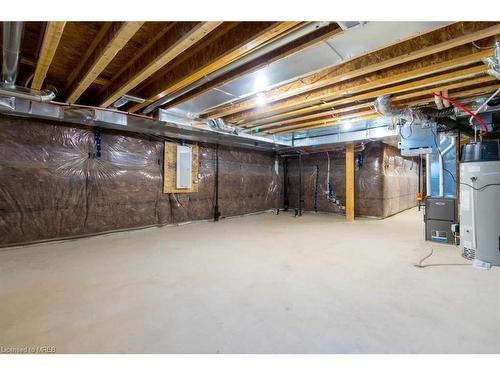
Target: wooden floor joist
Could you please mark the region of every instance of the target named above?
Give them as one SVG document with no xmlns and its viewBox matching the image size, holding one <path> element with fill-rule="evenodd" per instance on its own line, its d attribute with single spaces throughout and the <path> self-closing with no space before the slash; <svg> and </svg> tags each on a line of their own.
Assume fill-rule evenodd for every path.
<svg viewBox="0 0 500 375">
<path fill-rule="evenodd" d="M 357 121 L 380 117 L 379 115 L 372 111 L 360 112 L 348 116 L 344 116 L 321 123 L 309 125 L 297 125 L 273 129 L 271 130 L 265 131 L 262 133 L 275 134 L 280 134 L 298 131 L 309 130 L 343 124 L 347 120 Z M 500 83 L 496 83 L 491 85 L 455 92 L 450 95 L 455 99 L 466 98 L 471 98 L 492 93 L 500 87 Z M 427 98 L 412 101 L 403 103 L 402 105 L 409 106 L 417 106 L 432 103 L 435 101 L 429 91 Z M 403 99 L 401 98 L 406 98 L 407 94 L 400 97 L 396 96 L 393 99 L 394 103 Z M 441 91 L 445 89 L 452 89 L 447 87 L 445 88 L 437 88 L 436 91 Z"/>
<path fill-rule="evenodd" d="M 312 113 L 316 111 L 320 111 L 323 109 L 329 109 L 338 105 L 345 105 L 351 103 L 353 100 L 356 101 L 356 97 L 352 97 L 351 100 L 341 99 L 313 107 L 302 108 L 300 109 L 272 116 L 267 119 L 278 122 L 279 119 L 288 118 L 299 118 L 294 116 L 300 116 L 306 113 Z M 431 88 L 438 91 L 449 89 L 453 89 L 474 84 L 478 84 L 487 83 L 496 79 L 488 75 L 479 77 L 469 80 L 453 84 L 448 84 Z M 413 92 L 406 94 L 395 95 L 394 100 L 397 98 L 401 100 L 415 97 L 426 94 L 428 90 Z"/>
<path fill-rule="evenodd" d="M 234 61 L 244 56 L 254 50 L 267 44 L 278 36 L 283 34 L 297 26 L 301 22 L 276 22 L 256 35 L 254 34 L 252 38 L 240 41 L 236 47 L 232 47 L 221 55 L 215 55 L 213 61 L 206 65 L 197 67 L 186 75 L 173 79 L 173 77 L 167 76 L 163 77 L 157 81 L 144 103 L 140 103 L 130 108 L 129 112 L 136 112 L 155 101 L 163 97 L 181 89 Z M 213 47 L 215 51 L 221 49 L 223 43 L 219 43 L 219 45 Z M 232 35 L 231 42 L 238 40 L 238 35 Z M 206 50 L 205 55 L 211 52 Z M 157 91 L 156 87 L 160 88 Z"/>
<path fill-rule="evenodd" d="M 371 100 L 357 105 L 343 107 L 336 110 L 315 114 L 318 115 L 322 115 L 324 118 L 311 121 L 304 122 L 299 119 L 293 119 L 293 123 L 284 124 L 286 123 L 276 123 L 264 125 L 258 128 L 260 132 L 266 132 L 292 130 L 297 128 L 308 127 L 315 125 L 322 125 L 330 123 L 332 121 L 341 118 L 329 113 L 340 114 L 355 111 L 360 109 L 373 108 L 373 100 Z M 456 84 L 444 84 L 446 85 L 431 88 L 427 88 L 419 91 L 414 91 L 407 94 L 393 96 L 392 101 L 394 102 L 406 100 L 428 94 L 431 99 L 421 102 L 412 102 L 407 105 L 415 105 L 432 102 L 431 92 L 436 91 L 459 89 L 479 83 L 485 83 L 494 81 L 494 78 L 489 76 L 484 76 L 475 79 L 463 81 Z M 354 116 L 350 115 L 348 118 L 356 117 L 354 113 Z M 267 130 L 273 128 L 273 130 Z M 358 112 L 355 113 L 363 114 Z"/>
<path fill-rule="evenodd" d="M 186 50 L 198 42 L 222 23 L 220 22 L 201 22 L 192 27 L 179 38 L 171 43 L 169 47 L 157 54 L 153 59 L 142 64 L 140 68 L 132 68 L 127 71 L 121 76 L 117 77 L 115 81 L 107 91 L 104 97 L 101 101 L 100 106 L 105 107 L 109 106 L 123 95 L 127 93 L 152 75 Z"/>
<path fill-rule="evenodd" d="M 419 80 L 406 83 L 377 90 L 369 91 L 365 93 L 331 101 L 312 107 L 301 108 L 292 112 L 289 112 L 282 114 L 288 116 L 298 116 L 313 111 L 318 111 L 326 108 L 331 109 L 337 106 L 375 98 L 378 96 L 383 95 L 394 94 L 406 91 L 422 89 L 426 87 L 441 85 L 445 86 L 446 83 L 485 75 L 487 67 L 482 65 L 469 68 Z M 487 78 L 478 77 L 483 81 L 488 81 L 493 78 L 487 75 Z"/>
<path fill-rule="evenodd" d="M 67 22 L 48 22 L 46 27 L 40 52 L 36 65 L 34 76 L 32 81 L 31 88 L 37 90 L 41 89 L 49 69 L 63 33 L 66 23 Z"/>
<path fill-rule="evenodd" d="M 164 106 L 166 108 L 176 106 L 212 89 L 219 87 L 226 83 L 253 72 L 279 60 L 322 42 L 325 40 L 342 31 L 342 29 L 334 22 L 329 25 L 321 28 L 279 48 L 264 55 L 263 56 L 225 74 L 219 78 L 214 79 L 203 85 L 183 95 Z"/>
<path fill-rule="evenodd" d="M 71 104 L 75 103 L 78 99 L 113 59 L 116 55 L 128 42 L 142 26 L 144 22 L 124 22 L 122 23 L 113 23 L 108 33 L 101 41 L 92 53 L 89 59 L 89 68 L 85 71 L 79 74 L 75 80 L 75 83 L 68 96 L 66 102 Z"/>
<path fill-rule="evenodd" d="M 406 91 L 413 90 L 445 83 L 483 75 L 486 73 L 487 67 L 483 65 L 473 67 L 452 72 L 433 77 L 426 78 L 419 80 L 406 83 L 377 90 L 370 91 L 363 94 L 356 95 L 349 97 L 328 102 L 322 104 L 312 108 L 313 110 L 319 110 L 322 108 L 331 108 L 337 105 L 347 104 L 358 101 L 370 99 L 382 95 L 394 94 Z M 307 113 L 311 108 L 307 107 L 298 110 L 295 112 L 303 112 Z"/>
<path fill-rule="evenodd" d="M 99 44 L 109 31 L 112 25 L 112 22 L 104 22 L 101 27 L 97 35 L 93 40 L 89 47 L 85 52 L 79 63 L 72 71 L 68 77 L 64 92 L 67 92 L 73 85 L 76 79 L 80 74 L 83 68 L 84 68 L 92 54 L 98 46 Z"/>
<path fill-rule="evenodd" d="M 465 65 L 481 61 L 483 58 L 487 57 L 491 54 L 490 50 L 481 52 L 444 62 L 402 73 L 387 77 L 374 81 L 351 87 L 329 96 L 322 99 L 326 101 L 336 97 L 339 97 L 351 95 L 371 89 L 375 89 L 381 87 L 391 84 L 402 82 L 428 75 L 435 74 L 447 70 L 456 68 Z M 263 124 L 269 124 L 268 119 L 265 118 L 253 121 L 240 125 L 241 127 L 246 128 L 256 126 L 263 128 Z M 322 116 L 317 114 L 315 115 L 309 115 L 295 120 L 305 120 Z M 335 110 L 323 113 L 325 115 L 339 113 Z M 281 121 L 281 124 L 285 124 L 294 121 L 294 119 Z"/>
<path fill-rule="evenodd" d="M 270 104 L 261 108 L 256 108 L 256 101 L 252 99 L 213 110 L 202 117 L 207 118 L 225 117 L 226 121 L 234 124 L 238 124 L 242 123 L 246 120 L 256 118 L 276 108 L 271 103 L 278 101 L 284 101 L 277 104 L 283 108 L 287 106 L 292 106 L 309 98 L 308 92 L 358 77 L 412 61 L 444 51 L 484 38 L 495 35 L 500 34 L 500 25 L 494 25 L 478 31 L 451 39 L 445 42 L 412 51 L 402 55 L 375 63 L 369 64 L 358 69 L 351 70 L 339 75 L 337 67 L 328 68 L 297 81 L 283 85 L 266 93 L 266 101 Z M 314 96 L 321 97 L 317 92 Z M 285 101 L 284 100 L 290 98 L 290 100 Z"/>
</svg>

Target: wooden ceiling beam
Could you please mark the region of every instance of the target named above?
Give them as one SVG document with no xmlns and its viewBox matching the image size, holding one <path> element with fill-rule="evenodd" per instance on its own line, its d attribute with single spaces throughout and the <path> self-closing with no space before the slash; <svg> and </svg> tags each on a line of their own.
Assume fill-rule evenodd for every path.
<svg viewBox="0 0 500 375">
<path fill-rule="evenodd" d="M 47 26 L 46 26 L 42 44 L 36 66 L 31 86 L 32 89 L 41 90 L 42 86 L 47 74 L 58 46 L 64 30 L 66 22 L 48 22 Z"/>
<path fill-rule="evenodd" d="M 441 91 L 447 89 L 460 89 L 462 90 L 451 94 L 449 96 L 455 99 L 472 97 L 486 94 L 494 91 L 500 87 L 499 82 L 491 85 L 465 90 L 462 89 L 465 87 L 469 87 L 475 83 L 473 79 L 472 81 L 464 82 L 460 88 L 458 84 L 450 86 L 439 87 L 422 91 L 412 94 L 411 98 L 426 95 L 429 97 L 407 102 L 395 104 L 397 105 L 416 106 L 435 102 L 431 94 L 432 91 Z M 372 109 L 371 111 L 367 111 L 352 113 L 348 115 L 325 121 L 316 123 L 305 123 L 292 125 L 284 127 L 280 127 L 270 130 L 263 131 L 263 133 L 273 134 L 280 133 L 325 127 L 341 123 L 344 121 L 352 119 L 364 119 L 371 114 L 376 115 L 373 117 L 380 117 Z M 409 99 L 410 95 L 401 95 L 392 97 L 392 102 L 400 102 Z M 350 108 L 354 110 L 354 106 Z"/>
<path fill-rule="evenodd" d="M 112 25 L 112 22 L 104 22 L 101 27 L 98 33 L 85 53 L 80 60 L 78 64 L 72 71 L 68 77 L 66 85 L 63 92 L 67 92 L 74 84 L 76 78 L 80 75 L 82 70 L 86 65 L 90 57 L 91 57 L 95 50 L 101 42 L 103 38 L 107 35 Z"/>
<path fill-rule="evenodd" d="M 277 37 L 288 32 L 299 24 L 299 22 L 278 22 L 272 23 L 262 31 L 262 23 L 258 22 L 241 22 L 238 31 L 238 26 L 219 39 L 215 40 L 209 47 L 194 56 L 179 67 L 174 74 L 165 75 L 159 79 L 155 80 L 151 86 L 145 88 L 147 98 L 144 103 L 140 103 L 130 108 L 129 112 L 136 112 L 155 101 L 165 96 L 175 92 L 229 64 L 234 61 L 241 58 L 252 51 L 265 45 Z"/>
<path fill-rule="evenodd" d="M 110 79 L 110 83 L 117 80 L 120 76 L 124 73 L 138 61 L 143 58 L 144 54 L 154 46 L 158 44 L 158 43 L 165 35 L 168 32 L 178 24 L 175 22 L 168 22 L 166 26 L 164 26 L 162 30 L 155 35 L 144 45 L 139 49 L 129 61 L 125 64 L 115 73 L 113 75 Z M 102 92 L 99 93 L 102 94 Z"/>
<path fill-rule="evenodd" d="M 303 115 L 307 113 L 313 113 L 326 108 L 331 108 L 337 105 L 345 105 L 351 103 L 356 97 L 352 97 L 347 99 L 341 99 L 330 102 L 324 104 L 311 107 L 303 108 L 296 110 L 275 115 L 265 119 L 274 122 L 280 122 L 277 120 L 291 117 Z M 495 79 L 490 76 L 483 76 L 466 81 L 470 84 L 476 84 L 487 83 Z M 463 86 L 462 82 L 455 84 L 449 84 L 445 86 L 441 86 L 434 89 L 439 91 Z M 410 93 L 408 94 L 399 95 L 396 97 L 415 97 L 414 93 Z M 266 124 L 262 125 L 265 126 Z"/>
<path fill-rule="evenodd" d="M 152 47 L 155 51 L 159 50 L 159 53 L 155 53 L 152 59 L 139 64 L 137 69 L 132 66 L 121 76 L 116 79 L 106 91 L 103 97 L 100 101 L 100 106 L 105 107 L 109 106 L 123 95 L 127 93 L 144 81 L 186 50 L 198 42 L 223 22 L 203 22 L 192 25 L 179 24 L 181 30 L 177 40 L 172 40 L 173 31 L 167 34 L 168 44 L 167 48 L 161 49 L 157 46 Z"/>
<path fill-rule="evenodd" d="M 321 28 L 294 41 L 286 45 L 268 53 L 238 68 L 227 73 L 222 76 L 211 81 L 177 98 L 163 108 L 167 108 L 181 104 L 201 94 L 213 89 L 221 86 L 244 75 L 254 72 L 272 63 L 322 42 L 336 34 L 343 31 L 336 23 L 332 23 Z"/>
<path fill-rule="evenodd" d="M 279 108 L 283 109 L 303 103 L 304 106 L 321 99 L 325 95 L 330 95 L 327 87 L 337 83 L 354 79 L 371 73 L 375 74 L 382 70 L 426 57 L 464 45 L 473 41 L 500 34 L 500 24 L 491 26 L 432 45 L 420 49 L 420 45 L 424 45 L 429 36 L 426 34 L 384 49 L 376 53 L 372 53 L 355 59 L 340 66 L 332 66 L 304 78 L 279 87 L 266 93 L 267 107 L 256 108 L 256 100 L 252 99 L 211 111 L 201 117 L 208 119 L 219 117 L 224 117 L 227 122 L 237 124 L 249 119 L 258 117 Z M 407 47 L 404 54 L 398 56 L 387 58 L 381 61 L 379 56 L 393 56 L 395 51 L 400 51 L 403 44 Z M 429 34 L 440 33 L 439 29 Z M 277 101 L 281 101 L 275 105 L 269 104 Z M 319 91 L 311 93 L 314 89 Z M 455 35 L 460 31 L 455 30 Z M 373 60 L 379 61 L 373 64 Z"/>
<path fill-rule="evenodd" d="M 113 23 L 108 32 L 102 39 L 95 48 L 88 60 L 88 69 L 78 74 L 66 100 L 67 103 L 73 104 L 96 79 L 99 75 L 113 59 L 116 55 L 128 42 L 142 26 L 144 22 L 125 22 L 121 23 Z"/>
<path fill-rule="evenodd" d="M 272 117 L 274 122 L 278 122 L 278 118 L 285 118 L 302 115 L 315 112 L 324 109 L 333 109 L 337 106 L 365 100 L 372 99 L 380 95 L 389 94 L 393 94 L 405 91 L 415 90 L 422 87 L 426 87 L 441 84 L 451 85 L 450 82 L 479 76 L 477 81 L 486 82 L 492 80 L 492 76 L 484 76 L 486 69 L 480 65 L 470 68 L 420 80 L 404 84 L 393 86 L 364 93 L 344 98 L 342 98 L 316 105 L 278 114 Z"/>
<path fill-rule="evenodd" d="M 394 84 L 438 73 L 448 70 L 468 65 L 473 63 L 480 62 L 483 58 L 488 57 L 491 53 L 489 50 L 480 52 L 449 60 L 421 68 L 403 72 L 403 73 L 392 75 L 376 80 L 344 89 L 340 88 L 336 93 L 322 99 L 326 101 L 336 98 L 348 96 L 372 89 L 379 88 L 390 84 Z M 240 125 L 241 127 L 246 128 L 270 122 L 265 118 L 264 119 L 256 120 Z M 317 115 L 308 115 L 303 117 L 306 119 L 310 119 L 319 116 Z M 293 121 L 293 119 L 288 120 L 281 120 L 282 124 Z M 331 114 L 337 113 L 334 109 Z"/>
</svg>

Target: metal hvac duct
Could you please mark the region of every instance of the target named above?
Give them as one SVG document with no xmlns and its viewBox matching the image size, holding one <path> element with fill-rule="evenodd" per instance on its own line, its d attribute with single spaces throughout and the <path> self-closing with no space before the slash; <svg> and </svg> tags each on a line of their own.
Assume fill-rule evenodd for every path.
<svg viewBox="0 0 500 375">
<path fill-rule="evenodd" d="M 14 87 L 17 76 L 20 48 L 23 31 L 23 22 L 3 22 L 3 49 L 2 72 L 2 81 L 6 87 Z"/>
<path fill-rule="evenodd" d="M 56 94 L 51 91 L 47 90 L 40 91 L 14 85 L 17 77 L 21 42 L 23 31 L 23 22 L 4 22 L 3 27 L 2 78 L 0 85 L 0 96 L 19 98 L 39 102 L 46 102 L 54 99 Z M 5 106 L 5 99 L 2 104 Z"/>
<path fill-rule="evenodd" d="M 228 72 L 237 68 L 270 52 L 294 41 L 295 40 L 300 38 L 330 24 L 332 22 L 311 22 L 303 27 L 258 49 L 216 71 L 203 77 L 182 89 L 174 93 L 157 100 L 145 108 L 143 112 L 147 114 L 151 112 L 158 107 L 162 106 L 185 94 L 186 93 L 195 89 L 206 83 L 223 75 Z"/>
<path fill-rule="evenodd" d="M 55 93 L 49 90 L 44 90 L 40 91 L 18 86 L 6 86 L 6 84 L 0 84 L 0 96 L 14 97 L 22 99 L 30 100 L 38 102 L 47 102 L 53 100 L 55 97 Z"/>
<path fill-rule="evenodd" d="M 67 106 L 54 103 L 40 103 L 32 100 L 10 97 L 5 98 L 0 97 L 0 114 L 25 117 L 48 119 L 62 123 L 84 124 L 88 126 L 157 136 L 241 147 L 265 150 L 276 150 L 291 145 L 286 142 L 277 142 L 273 139 L 243 134 L 230 134 L 219 130 L 213 129 L 207 124 L 193 126 L 173 123 L 138 115 L 132 115 L 125 112 L 110 110 L 101 108 L 80 106 Z"/>
<path fill-rule="evenodd" d="M 487 58 L 483 60 L 486 65 L 488 65 L 489 69 L 488 69 L 487 73 L 493 76 L 498 79 L 500 79 L 500 41 L 496 41 L 495 43 L 494 50 L 494 56 Z"/>
</svg>

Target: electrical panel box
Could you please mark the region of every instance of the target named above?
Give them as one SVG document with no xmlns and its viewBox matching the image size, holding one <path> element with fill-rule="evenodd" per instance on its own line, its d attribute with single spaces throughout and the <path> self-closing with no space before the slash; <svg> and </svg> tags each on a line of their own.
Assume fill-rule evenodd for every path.
<svg viewBox="0 0 500 375">
<path fill-rule="evenodd" d="M 188 146 L 177 145 L 177 155 L 176 178 L 176 187 L 179 189 L 190 189 L 192 186 L 192 148 Z"/>
<path fill-rule="evenodd" d="M 423 124 L 417 123 L 419 124 L 412 124 L 408 126 L 402 126 L 400 129 L 400 140 L 397 147 L 401 150 L 401 156 L 416 156 L 422 154 L 429 154 L 434 152 L 435 148 L 435 142 L 434 138 L 436 133 L 436 123 L 427 123 Z"/>
</svg>

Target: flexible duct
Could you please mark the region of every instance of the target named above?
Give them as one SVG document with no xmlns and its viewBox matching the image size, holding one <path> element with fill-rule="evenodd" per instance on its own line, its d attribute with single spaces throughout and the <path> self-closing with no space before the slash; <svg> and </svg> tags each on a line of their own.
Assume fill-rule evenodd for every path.
<svg viewBox="0 0 500 375">
<path fill-rule="evenodd" d="M 238 130 L 236 127 L 229 125 L 226 124 L 223 119 L 219 118 L 216 119 L 208 120 L 208 124 L 212 129 L 220 131 L 225 133 L 232 134 L 238 134 Z"/>
<path fill-rule="evenodd" d="M 439 109 L 432 108 L 430 107 L 414 108 L 408 106 L 399 108 L 396 108 L 391 105 L 390 95 L 384 95 L 377 97 L 374 103 L 375 110 L 384 117 L 394 117 L 402 119 L 408 122 L 426 122 L 431 120 L 434 118 L 443 118 L 455 115 L 455 111 L 454 107 Z"/>
<path fill-rule="evenodd" d="M 487 73 L 500 80 L 500 41 L 496 41 L 494 48 L 494 56 L 484 59 L 483 61 L 489 68 L 487 71 Z"/>
<path fill-rule="evenodd" d="M 19 57 L 21 43 L 23 30 L 23 22 L 3 22 L 3 46 L 2 69 L 2 82 L 7 86 L 14 86 L 17 76 Z"/>
<path fill-rule="evenodd" d="M 193 90 L 208 82 L 217 78 L 241 66 L 266 54 L 308 34 L 330 24 L 332 22 L 311 22 L 303 27 L 280 38 L 256 50 L 212 73 L 205 76 L 182 89 L 170 95 L 165 96 L 146 107 L 143 112 L 147 114 L 151 112 L 158 107 L 162 106 L 172 101 L 188 92 Z"/>
</svg>

